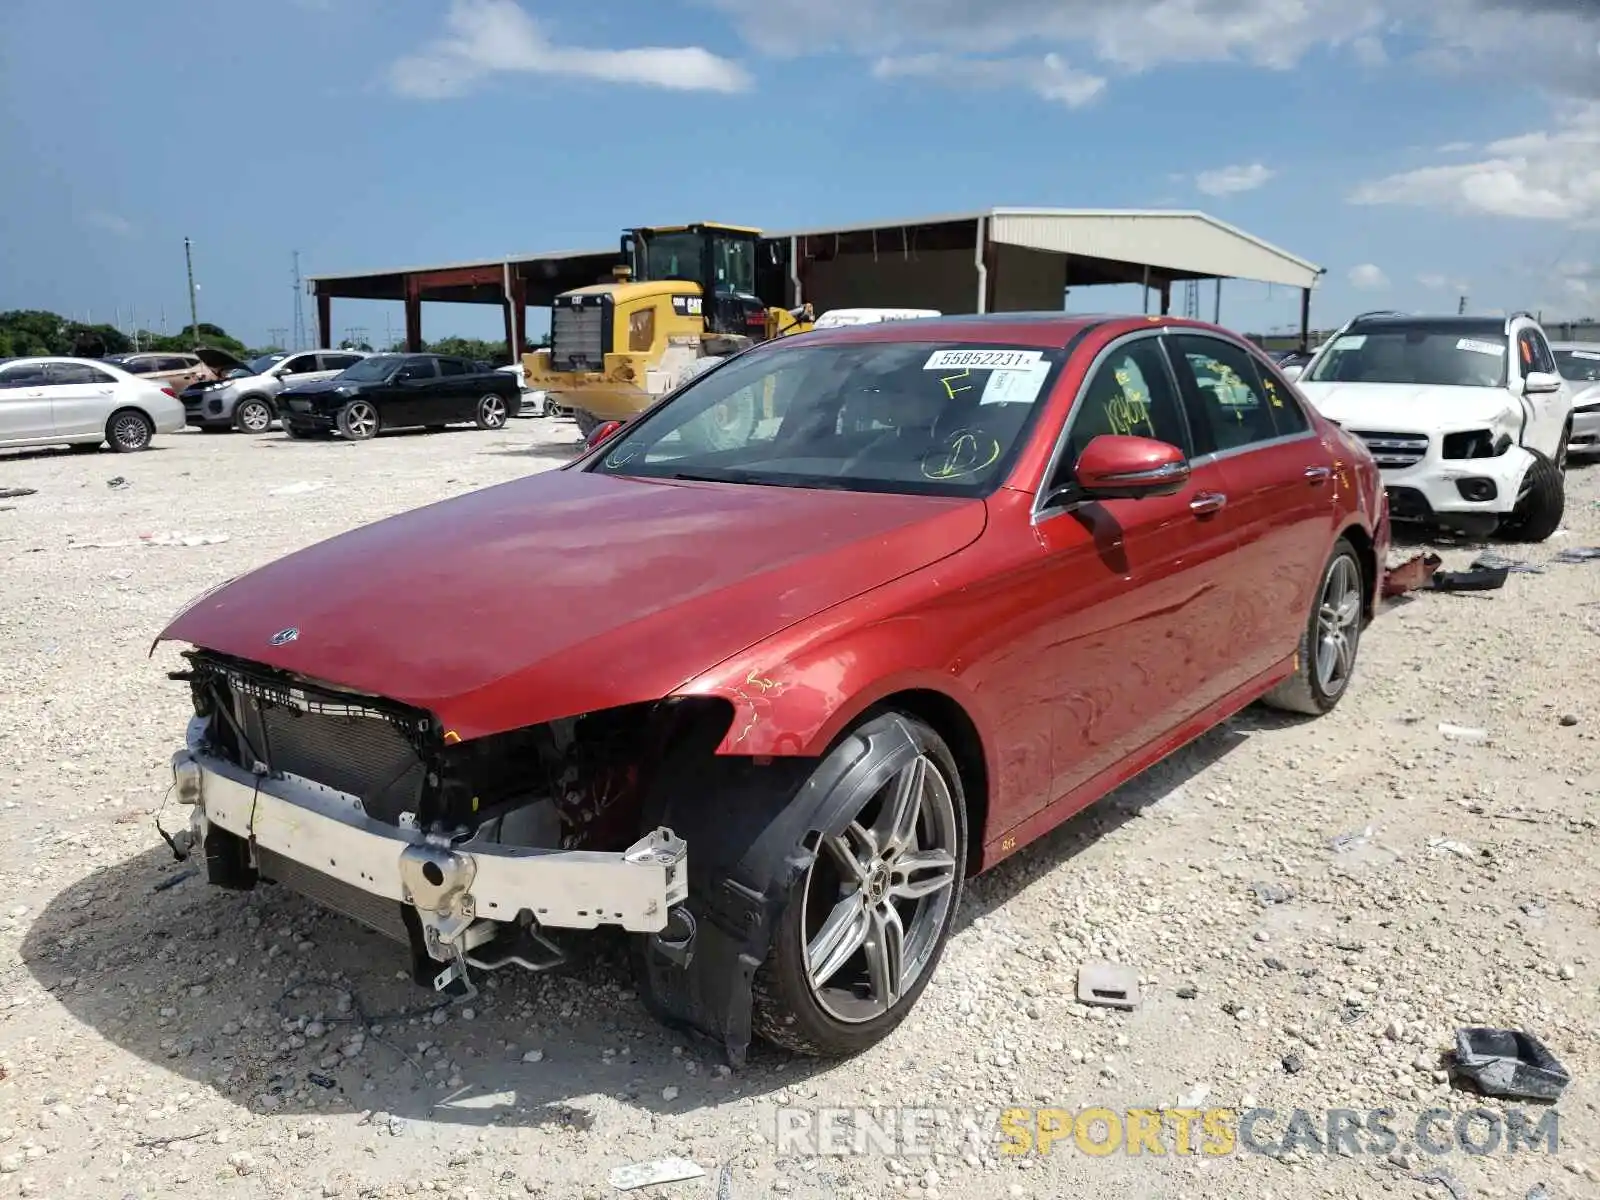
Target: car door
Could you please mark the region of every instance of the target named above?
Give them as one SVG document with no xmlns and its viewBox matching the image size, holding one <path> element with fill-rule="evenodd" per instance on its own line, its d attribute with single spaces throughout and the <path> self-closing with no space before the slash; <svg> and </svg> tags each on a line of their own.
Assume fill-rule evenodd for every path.
<svg viewBox="0 0 1600 1200">
<path fill-rule="evenodd" d="M 1308 616 L 1311 596 L 1330 548 L 1336 511 L 1335 472 L 1330 450 L 1314 430 L 1293 388 L 1244 346 L 1210 333 L 1171 334 L 1171 355 L 1202 456 L 1219 468 L 1218 485 L 1225 499 L 1222 516 L 1239 542 L 1227 583 L 1232 611 L 1232 650 L 1222 665 L 1216 689 L 1223 694 L 1245 685 L 1294 652 Z"/>
<path fill-rule="evenodd" d="M 438 361 L 441 377 L 438 391 L 436 415 L 432 423 L 458 422 L 471 419 L 473 411 L 473 402 L 476 398 L 474 373 L 470 365 L 462 359 L 441 357 Z"/>
<path fill-rule="evenodd" d="M 1522 393 L 1523 405 L 1532 413 L 1525 444 L 1537 449 L 1548 457 L 1555 458 L 1561 445 L 1562 434 L 1572 401 L 1572 388 L 1563 378 L 1561 391 L 1545 393 Z M 1546 340 L 1537 328 L 1524 327 L 1518 334 L 1516 362 L 1520 380 L 1525 381 L 1529 373 L 1540 372 L 1561 376 Z"/>
<path fill-rule="evenodd" d="M 117 382 L 114 377 L 88 364 L 80 363 L 52 363 L 47 366 L 48 394 L 56 436 L 73 436 L 93 434 L 104 430 L 107 421 L 116 404 Z"/>
<path fill-rule="evenodd" d="M 9 444 L 27 444 L 48 440 L 56 435 L 48 386 L 46 365 L 41 363 L 14 363 L 0 368 L 0 441 Z"/>
<path fill-rule="evenodd" d="M 440 422 L 433 414 L 438 405 L 438 390 L 440 382 L 436 359 L 430 356 L 409 356 L 391 379 L 368 396 L 378 409 L 383 423 L 388 428 L 407 427 Z"/>
<path fill-rule="evenodd" d="M 1185 486 L 1173 495 L 1127 500 L 1053 502 L 1035 512 L 1035 533 L 1052 582 L 1045 592 L 1060 598 L 1050 616 L 1051 636 L 1043 651 L 1051 680 L 1053 795 L 1065 798 L 1150 743 L 1168 735 L 1207 704 L 1219 657 L 1227 653 L 1230 629 L 1225 580 L 1235 542 L 1210 499 L 1220 490 L 1218 465 L 1200 461 Z M 1158 330 L 1125 336 L 1101 353 L 1087 375 L 1062 438 L 1044 496 L 1070 483 L 1077 458 L 1097 435 L 1148 436 L 1192 452 L 1193 438 Z"/>
</svg>

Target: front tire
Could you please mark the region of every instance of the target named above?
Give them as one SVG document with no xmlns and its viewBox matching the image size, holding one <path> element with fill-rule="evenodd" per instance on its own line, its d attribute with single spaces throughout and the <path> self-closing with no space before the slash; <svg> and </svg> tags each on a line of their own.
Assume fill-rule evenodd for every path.
<svg viewBox="0 0 1600 1200">
<path fill-rule="evenodd" d="M 379 431 L 380 423 L 377 411 L 370 402 L 363 400 L 352 400 L 340 410 L 337 420 L 339 431 L 346 438 L 353 441 L 369 440 L 375 437 Z"/>
<path fill-rule="evenodd" d="M 275 417 L 272 407 L 263 399 L 256 397 L 250 397 L 239 402 L 234 412 L 234 426 L 238 431 L 250 434 L 266 433 Z"/>
<path fill-rule="evenodd" d="M 965 796 L 955 761 L 947 745 L 932 728 L 905 714 L 890 712 L 865 723 L 817 768 L 816 777 L 838 775 L 837 757 L 858 754 L 873 732 L 895 723 L 908 733 L 919 752 L 880 788 L 859 795 L 843 833 L 795 850 L 812 858 L 788 896 L 766 961 L 753 978 L 753 1030 L 765 1040 L 796 1053 L 827 1058 L 855 1055 L 883 1039 L 904 1020 L 933 975 L 949 937 L 961 900 L 967 839 Z"/>
<path fill-rule="evenodd" d="M 1531 543 L 1544 542 L 1559 529 L 1564 516 L 1565 500 L 1565 435 L 1559 461 L 1553 461 L 1536 450 L 1529 450 L 1535 459 L 1528 472 L 1525 489 L 1511 514 L 1502 520 L 1499 532 L 1507 540 Z"/>
<path fill-rule="evenodd" d="M 508 417 L 508 406 L 504 398 L 493 392 L 482 396 L 478 402 L 475 413 L 475 420 L 478 428 L 485 430 L 499 430 L 506 425 Z"/>
<path fill-rule="evenodd" d="M 144 413 L 131 409 L 124 409 L 113 414 L 107 424 L 107 441 L 117 453 L 139 452 L 149 448 L 155 431 L 153 422 Z"/>
<path fill-rule="evenodd" d="M 1331 712 L 1346 691 L 1355 666 L 1365 611 L 1366 583 L 1359 558 L 1349 540 L 1340 537 L 1321 576 L 1310 613 L 1297 650 L 1295 672 L 1263 698 L 1265 705 L 1285 711 L 1318 716 Z"/>
</svg>

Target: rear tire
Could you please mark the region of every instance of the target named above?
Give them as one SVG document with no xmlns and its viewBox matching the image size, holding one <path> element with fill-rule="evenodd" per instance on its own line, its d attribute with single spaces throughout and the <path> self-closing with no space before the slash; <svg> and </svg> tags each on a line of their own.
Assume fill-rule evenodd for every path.
<svg viewBox="0 0 1600 1200">
<path fill-rule="evenodd" d="M 496 393 L 488 393 L 481 397 L 476 405 L 475 420 L 478 428 L 485 430 L 496 430 L 504 428 L 507 422 L 509 409 L 506 400 Z"/>
<path fill-rule="evenodd" d="M 139 452 L 148 449 L 155 432 L 154 423 L 143 413 L 132 408 L 116 411 L 107 422 L 107 441 L 117 453 Z"/>
<path fill-rule="evenodd" d="M 881 787 L 858 794 L 846 833 L 810 849 L 796 845 L 795 852 L 812 860 L 793 886 L 776 926 L 769 955 L 753 979 L 753 1030 L 766 1041 L 799 1054 L 834 1058 L 858 1054 L 883 1039 L 905 1019 L 938 967 L 961 901 L 967 842 L 966 807 L 959 773 L 949 748 L 934 730 L 910 716 L 892 711 L 862 724 L 856 732 L 865 735 L 895 724 L 907 731 L 921 752 Z M 840 756 L 859 756 L 865 743 L 858 737 L 847 737 L 819 766 L 813 777 L 838 777 Z"/>
<path fill-rule="evenodd" d="M 1321 576 L 1297 650 L 1294 673 L 1262 698 L 1265 705 L 1281 710 L 1318 717 L 1332 711 L 1347 690 L 1356 664 L 1365 612 L 1365 599 L 1368 583 L 1363 574 L 1359 557 L 1349 541 L 1340 537 Z"/>
<path fill-rule="evenodd" d="M 1502 520 L 1499 532 L 1506 540 L 1531 543 L 1543 543 L 1559 529 L 1564 516 L 1565 500 L 1565 480 L 1564 476 L 1565 436 L 1560 465 L 1536 450 L 1529 450 L 1535 460 L 1528 470 L 1528 490 L 1519 500 L 1512 513 Z"/>
</svg>

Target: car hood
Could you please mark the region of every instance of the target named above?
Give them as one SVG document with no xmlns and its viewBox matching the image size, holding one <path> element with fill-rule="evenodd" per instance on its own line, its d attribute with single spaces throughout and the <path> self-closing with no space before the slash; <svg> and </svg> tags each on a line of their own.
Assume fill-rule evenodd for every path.
<svg viewBox="0 0 1600 1200">
<path fill-rule="evenodd" d="M 1372 431 L 1414 431 L 1422 433 L 1486 427 L 1508 416 L 1520 423 L 1522 413 L 1518 400 L 1506 389 L 1403 384 L 1347 383 L 1309 383 L 1297 382 L 1298 390 L 1327 418 L 1352 429 Z"/>
<path fill-rule="evenodd" d="M 1600 383 L 1578 383 L 1569 385 L 1574 389 L 1573 404 L 1575 408 L 1590 405 L 1600 404 Z"/>
<path fill-rule="evenodd" d="M 179 641 L 295 673 L 305 679 L 400 701 L 429 711 L 464 740 L 580 713 L 661 698 L 696 676 L 788 626 L 962 549 L 981 534 L 987 515 L 983 500 L 607 477 L 557 469 L 381 520 L 287 556 L 203 595 L 173 619 L 156 641 Z M 295 639 L 273 647 L 274 634 L 297 629 Z"/>
<path fill-rule="evenodd" d="M 228 371 L 247 367 L 244 362 L 227 352 L 216 347 L 196 346 L 193 352 L 206 366 L 216 372 L 220 378 Z"/>
</svg>

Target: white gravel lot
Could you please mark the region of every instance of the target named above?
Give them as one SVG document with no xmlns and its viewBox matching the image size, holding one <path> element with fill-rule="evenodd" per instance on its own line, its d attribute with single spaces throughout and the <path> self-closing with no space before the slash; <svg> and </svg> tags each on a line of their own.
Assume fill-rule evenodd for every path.
<svg viewBox="0 0 1600 1200">
<path fill-rule="evenodd" d="M 1421 594 L 1389 607 L 1365 636 L 1354 690 L 1332 717 L 1308 723 L 1250 710 L 973 885 L 935 984 L 897 1035 L 859 1060 L 826 1068 L 763 1051 L 732 1075 L 701 1047 L 662 1031 L 639 1006 L 613 947 L 559 976 L 497 975 L 473 1004 L 414 1015 L 433 1001 L 406 982 L 401 948 L 276 889 L 223 894 L 174 862 L 152 827 L 189 708 L 172 647 L 147 657 L 154 634 L 185 601 L 213 584 L 361 522 L 558 464 L 577 445 L 571 423 L 519 419 L 503 431 L 387 436 L 365 446 L 183 433 L 140 455 L 0 454 L 0 486 L 37 488 L 0 511 L 0 1197 L 612 1196 L 611 1167 L 677 1154 L 701 1164 L 706 1177 L 633 1195 L 709 1197 L 762 1197 L 1515 1197 L 1595 1196 L 1600 1175 L 1600 942 L 1596 820 L 1600 817 L 1600 563 L 1551 564 L 1560 549 L 1600 544 L 1600 467 L 1570 473 L 1567 530 L 1544 546 L 1498 548 L 1545 567 L 1486 595 Z M 939 1106 L 991 1128 L 1001 1107 L 1270 1107 L 1261 1137 L 1281 1138 L 1290 1110 L 1391 1108 L 1403 1140 L 1423 1110 L 1508 1109 L 1449 1087 L 1439 1057 L 1465 1023 L 1523 1027 L 1543 1039 L 1574 1077 L 1559 1105 L 1559 1153 L 1238 1153 L 1088 1156 L 1068 1137 L 1046 1155 L 1011 1156 L 939 1137 L 940 1154 L 806 1155 L 774 1143 L 779 1106 Z M 1146 991 L 1135 1013 L 1082 1008 L 1074 1000 L 1076 965 L 1093 956 L 1136 965 Z M 135 545 L 141 534 L 226 535 L 194 546 Z M 1442 736 L 1440 722 L 1487 730 L 1485 744 Z M 1447 566 L 1465 566 L 1475 549 L 1447 548 Z"/>
</svg>

